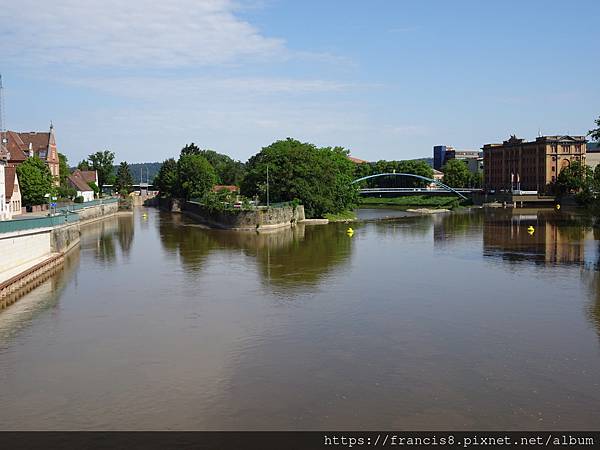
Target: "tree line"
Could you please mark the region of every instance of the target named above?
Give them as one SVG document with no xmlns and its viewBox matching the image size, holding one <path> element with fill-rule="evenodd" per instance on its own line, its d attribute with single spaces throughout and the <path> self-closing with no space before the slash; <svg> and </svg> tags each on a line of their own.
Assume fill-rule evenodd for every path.
<svg viewBox="0 0 600 450">
<path fill-rule="evenodd" d="M 349 151 L 341 147 L 318 147 L 313 144 L 289 138 L 274 142 L 249 159 L 245 164 L 212 150 L 202 149 L 192 143 L 182 149 L 177 160 L 170 158 L 161 163 L 153 183 L 162 196 L 205 200 L 215 184 L 238 185 L 242 195 L 265 202 L 268 193 L 270 202 L 299 202 L 303 204 L 308 217 L 320 217 L 326 214 L 336 214 L 358 205 L 358 194 L 353 180 L 377 173 L 410 173 L 433 179 L 433 168 L 424 160 L 391 161 L 357 164 L 348 159 Z M 36 157 L 29 158 L 17 167 L 24 205 L 43 204 L 48 193 L 71 199 L 74 191 L 68 184 L 69 166 L 65 155 L 60 154 L 60 186 L 55 189 L 50 171 L 44 161 Z M 134 179 L 128 163 L 124 161 L 115 169 L 113 152 L 106 150 L 91 154 L 76 166 L 82 170 L 95 170 L 98 174 L 98 193 L 107 184 L 114 186 L 114 190 L 125 195 L 131 192 Z M 574 161 L 569 167 L 562 170 L 554 186 L 558 193 L 577 193 L 581 201 L 592 201 L 600 192 L 600 167 L 593 171 L 580 163 Z M 463 161 L 450 159 L 442 169 L 444 183 L 452 187 L 481 187 L 482 173 L 471 173 Z M 424 187 L 429 181 L 407 178 L 401 182 L 408 187 Z M 600 141 L 600 117 L 594 121 L 598 128 L 588 131 L 593 140 Z M 377 181 L 379 187 L 399 182 L 391 178 Z M 366 181 L 362 185 L 369 186 L 376 182 Z M 269 185 L 267 190 L 267 169 L 269 173 Z"/>
</svg>

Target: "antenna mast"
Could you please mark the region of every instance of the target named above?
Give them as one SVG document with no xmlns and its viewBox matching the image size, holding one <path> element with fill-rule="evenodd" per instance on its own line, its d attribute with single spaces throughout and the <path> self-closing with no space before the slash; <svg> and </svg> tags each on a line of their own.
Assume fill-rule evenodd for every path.
<svg viewBox="0 0 600 450">
<path fill-rule="evenodd" d="M 5 126 L 4 119 L 4 100 L 3 91 L 2 76 L 0 73 L 0 147 L 4 147 L 7 143 Z"/>
</svg>

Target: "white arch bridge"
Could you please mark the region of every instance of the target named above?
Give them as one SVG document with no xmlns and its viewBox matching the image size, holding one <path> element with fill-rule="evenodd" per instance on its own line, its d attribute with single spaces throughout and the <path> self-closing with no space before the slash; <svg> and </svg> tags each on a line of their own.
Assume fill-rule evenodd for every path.
<svg viewBox="0 0 600 450">
<path fill-rule="evenodd" d="M 450 192 L 455 194 L 463 199 L 468 199 L 464 194 L 480 191 L 482 189 L 458 188 L 453 188 L 437 180 L 419 175 L 407 173 L 382 173 L 380 174 L 370 175 L 356 179 L 350 184 L 355 184 L 370 179 L 388 176 L 403 176 L 415 178 L 432 183 L 439 187 L 439 189 L 423 188 L 360 188 L 360 194 L 379 193 L 411 193 L 434 194 Z"/>
</svg>

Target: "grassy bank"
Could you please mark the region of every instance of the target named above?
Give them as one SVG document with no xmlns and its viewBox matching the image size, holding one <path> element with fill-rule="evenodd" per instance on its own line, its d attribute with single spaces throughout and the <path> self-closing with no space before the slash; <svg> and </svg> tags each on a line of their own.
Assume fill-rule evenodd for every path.
<svg viewBox="0 0 600 450">
<path fill-rule="evenodd" d="M 361 206 L 381 206 L 408 207 L 446 208 L 448 209 L 455 208 L 465 204 L 465 202 L 455 196 L 433 196 L 420 195 L 416 196 L 408 196 L 383 198 L 369 197 L 365 197 L 361 198 Z"/>
<path fill-rule="evenodd" d="M 325 218 L 329 220 L 329 222 L 339 222 L 352 221 L 356 220 L 356 216 L 354 212 L 352 211 L 344 211 L 337 214 L 325 214 L 324 217 Z"/>
</svg>

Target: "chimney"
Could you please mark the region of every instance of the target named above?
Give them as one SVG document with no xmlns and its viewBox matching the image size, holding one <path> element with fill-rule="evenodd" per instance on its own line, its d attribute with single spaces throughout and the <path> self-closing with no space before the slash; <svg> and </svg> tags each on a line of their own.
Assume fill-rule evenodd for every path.
<svg viewBox="0 0 600 450">
<path fill-rule="evenodd" d="M 33 147 L 31 141 L 29 144 L 29 157 L 33 157 L 34 156 L 33 151 Z"/>
</svg>

